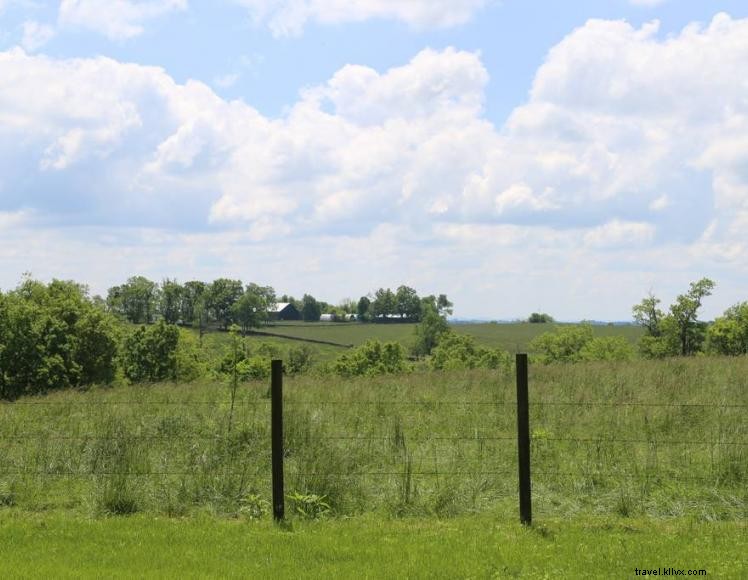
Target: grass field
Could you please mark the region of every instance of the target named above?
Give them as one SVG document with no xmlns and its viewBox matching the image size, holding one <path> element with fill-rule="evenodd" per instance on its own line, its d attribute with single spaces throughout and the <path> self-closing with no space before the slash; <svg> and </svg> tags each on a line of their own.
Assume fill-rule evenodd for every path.
<svg viewBox="0 0 748 580">
<path fill-rule="evenodd" d="M 706 519 L 738 519 L 746 516 L 748 359 L 699 359 L 613 364 L 598 363 L 533 367 L 531 377 L 531 418 L 535 506 L 542 517 L 570 516 L 579 513 L 664 516 L 689 515 Z M 181 517 L 205 509 L 233 517 L 249 504 L 269 500 L 269 404 L 267 383 L 242 384 L 232 414 L 226 384 L 154 385 L 62 393 L 0 405 L 0 502 L 30 511 L 65 509 L 82 514 L 143 512 Z M 354 515 L 372 511 L 394 515 L 434 515 L 442 517 L 493 510 L 515 511 L 516 461 L 513 375 L 476 369 L 468 372 L 422 373 L 353 380 L 330 377 L 304 377 L 286 380 L 286 477 L 288 493 L 325 495 L 333 514 Z"/>
<path fill-rule="evenodd" d="M 407 346 L 413 341 L 415 324 L 407 324 L 313 323 L 293 323 L 289 322 L 272 325 L 262 330 L 281 336 L 288 336 L 307 339 L 322 340 L 344 344 L 358 345 L 372 338 L 384 341 L 395 341 Z M 452 329 L 456 332 L 474 336 L 479 344 L 489 347 L 502 349 L 511 353 L 527 351 L 533 338 L 545 332 L 550 332 L 559 325 L 551 324 L 504 323 L 478 323 L 474 324 L 452 324 Z M 633 344 L 642 336 L 642 328 L 632 325 L 593 325 L 594 336 L 623 336 Z"/>
<path fill-rule="evenodd" d="M 572 578 L 636 578 L 635 568 L 669 568 L 706 571 L 711 578 L 745 578 L 748 570 L 744 556 L 748 548 L 748 534 L 744 522 L 700 522 L 688 519 L 662 521 L 585 517 L 569 521 L 551 520 L 529 530 L 490 513 L 442 520 L 415 518 L 393 520 L 369 516 L 313 522 L 296 522 L 287 529 L 265 522 L 247 522 L 200 517 L 184 520 L 134 516 L 123 518 L 88 519 L 60 514 L 31 514 L 0 510 L 0 576 L 7 578 L 257 578 Z"/>
</svg>

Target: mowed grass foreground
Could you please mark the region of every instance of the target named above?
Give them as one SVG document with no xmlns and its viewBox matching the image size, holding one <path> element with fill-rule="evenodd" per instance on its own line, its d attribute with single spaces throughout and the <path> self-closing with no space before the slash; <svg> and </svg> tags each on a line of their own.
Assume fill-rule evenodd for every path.
<svg viewBox="0 0 748 580">
<path fill-rule="evenodd" d="M 211 518 L 167 519 L 136 516 L 92 520 L 57 514 L 41 515 L 0 511 L 0 575 L 5 578 L 133 578 L 530 578 L 636 578 L 635 568 L 705 570 L 711 578 L 745 578 L 748 571 L 744 555 L 748 549 L 748 535 L 744 522 L 701 522 L 686 518 L 664 521 L 578 517 L 570 521 L 550 520 L 530 529 L 488 513 L 442 520 L 431 518 L 384 519 L 375 515 L 315 522 L 297 522 L 285 528 L 266 522 L 245 522 Z"/>
</svg>

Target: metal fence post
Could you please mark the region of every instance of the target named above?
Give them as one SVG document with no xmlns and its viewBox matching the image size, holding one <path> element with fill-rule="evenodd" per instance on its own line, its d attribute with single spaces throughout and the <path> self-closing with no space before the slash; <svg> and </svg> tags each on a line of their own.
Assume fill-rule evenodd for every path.
<svg viewBox="0 0 748 580">
<path fill-rule="evenodd" d="M 272 464 L 272 494 L 273 516 L 276 521 L 282 521 L 284 517 L 285 506 L 284 502 L 283 459 L 283 407 L 282 384 L 282 360 L 272 360 L 271 365 L 271 442 Z"/>
<path fill-rule="evenodd" d="M 530 451 L 529 410 L 528 383 L 528 361 L 527 354 L 517 354 L 516 355 L 517 412 L 518 446 L 519 501 L 520 520 L 522 524 L 530 525 L 532 521 L 531 494 Z"/>
</svg>

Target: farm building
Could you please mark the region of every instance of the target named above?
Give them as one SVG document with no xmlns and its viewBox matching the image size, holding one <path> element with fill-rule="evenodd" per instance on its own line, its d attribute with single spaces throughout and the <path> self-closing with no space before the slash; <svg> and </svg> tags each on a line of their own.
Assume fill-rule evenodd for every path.
<svg viewBox="0 0 748 580">
<path fill-rule="evenodd" d="M 269 311 L 269 319 L 272 320 L 284 321 L 289 320 L 300 320 L 301 316 L 297 308 L 291 303 L 276 303 L 274 308 Z"/>
</svg>

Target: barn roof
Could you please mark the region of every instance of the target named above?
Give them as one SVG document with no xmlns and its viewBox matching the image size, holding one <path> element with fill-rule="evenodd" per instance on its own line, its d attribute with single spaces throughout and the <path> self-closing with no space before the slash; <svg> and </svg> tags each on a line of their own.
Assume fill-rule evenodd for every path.
<svg viewBox="0 0 748 580">
<path fill-rule="evenodd" d="M 292 303 L 286 302 L 283 303 L 275 303 L 274 307 L 270 309 L 270 312 L 275 312 L 277 313 L 282 311 Z"/>
</svg>

